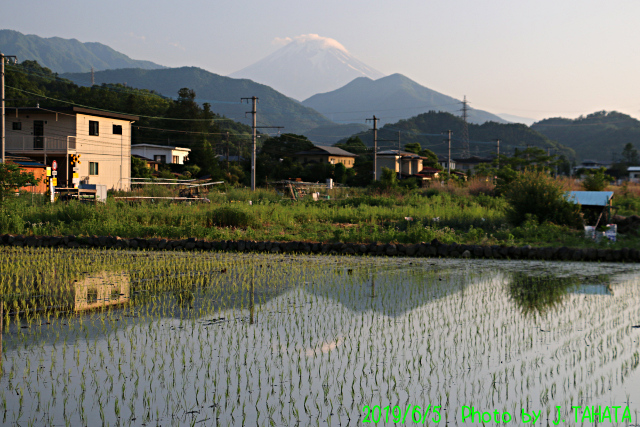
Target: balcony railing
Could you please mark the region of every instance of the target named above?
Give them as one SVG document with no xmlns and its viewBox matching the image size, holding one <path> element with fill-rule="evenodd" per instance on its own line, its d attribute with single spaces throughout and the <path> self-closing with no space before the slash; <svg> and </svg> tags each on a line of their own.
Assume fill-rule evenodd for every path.
<svg viewBox="0 0 640 427">
<path fill-rule="evenodd" d="M 5 151 L 12 152 L 63 152 L 76 150 L 76 137 L 72 136 L 64 137 L 28 136 L 7 136 L 5 140 Z"/>
</svg>

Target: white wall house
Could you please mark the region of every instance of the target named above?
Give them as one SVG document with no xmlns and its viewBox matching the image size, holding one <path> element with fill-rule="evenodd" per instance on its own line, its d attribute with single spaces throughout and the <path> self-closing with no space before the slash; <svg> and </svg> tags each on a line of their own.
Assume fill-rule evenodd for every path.
<svg viewBox="0 0 640 427">
<path fill-rule="evenodd" d="M 629 179 L 631 182 L 638 183 L 640 182 L 640 166 L 630 166 L 632 167 L 628 167 Z"/>
<path fill-rule="evenodd" d="M 161 163 L 180 164 L 184 164 L 190 153 L 191 149 L 181 147 L 146 144 L 135 144 L 131 146 L 132 154 L 138 155 L 157 162 Z"/>
<path fill-rule="evenodd" d="M 129 190 L 130 186 L 131 168 L 131 125 L 138 117 L 78 107 L 46 108 L 7 108 L 5 117 L 6 143 L 5 151 L 10 154 L 26 156 L 50 166 L 55 159 L 57 166 L 57 187 L 72 187 L 74 178 L 82 183 L 104 185 L 109 189 Z M 78 169 L 74 172 L 70 163 L 71 155 L 80 155 Z"/>
</svg>

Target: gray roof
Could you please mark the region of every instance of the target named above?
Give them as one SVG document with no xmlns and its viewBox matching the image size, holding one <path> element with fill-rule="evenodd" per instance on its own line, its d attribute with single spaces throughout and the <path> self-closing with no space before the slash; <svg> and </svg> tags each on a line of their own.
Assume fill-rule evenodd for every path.
<svg viewBox="0 0 640 427">
<path fill-rule="evenodd" d="M 331 146 L 321 146 L 317 145 L 311 149 L 307 151 L 303 151 L 295 153 L 297 155 L 302 155 L 323 154 L 318 151 L 323 151 L 330 155 L 340 156 L 347 157 L 357 157 L 357 155 L 346 151 L 340 148 Z"/>
<path fill-rule="evenodd" d="M 612 197 L 613 197 L 614 193 L 610 191 L 570 191 L 565 193 L 565 197 L 568 201 L 585 206 L 607 206 Z"/>
</svg>

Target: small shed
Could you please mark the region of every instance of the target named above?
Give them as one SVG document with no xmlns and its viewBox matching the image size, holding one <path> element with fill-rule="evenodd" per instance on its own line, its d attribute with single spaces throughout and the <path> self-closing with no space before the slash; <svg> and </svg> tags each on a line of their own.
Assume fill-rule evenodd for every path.
<svg viewBox="0 0 640 427">
<path fill-rule="evenodd" d="M 568 201 L 581 205 L 586 220 L 588 224 L 594 223 L 595 225 L 608 223 L 612 215 L 612 201 L 614 193 L 611 191 L 570 191 L 565 193 L 565 196 Z"/>
<path fill-rule="evenodd" d="M 46 182 L 46 168 L 44 164 L 26 157 L 12 156 L 6 156 L 7 161 L 15 164 L 19 166 L 23 172 L 32 173 L 39 182 L 35 185 L 26 186 L 19 189 L 19 191 L 25 191 L 35 193 L 45 193 L 48 189 Z"/>
</svg>

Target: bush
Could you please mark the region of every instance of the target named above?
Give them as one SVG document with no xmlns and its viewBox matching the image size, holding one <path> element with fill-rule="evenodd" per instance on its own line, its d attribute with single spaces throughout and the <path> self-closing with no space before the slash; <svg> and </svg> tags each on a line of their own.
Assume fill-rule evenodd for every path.
<svg viewBox="0 0 640 427">
<path fill-rule="evenodd" d="M 529 217 L 534 216 L 539 223 L 550 222 L 561 225 L 566 225 L 577 228 L 583 225 L 582 218 L 580 214 L 579 206 L 566 200 L 562 185 L 544 172 L 534 171 L 525 171 L 513 180 L 506 188 L 505 197 L 509 204 L 507 211 L 507 217 L 514 225 L 520 225 Z"/>
<path fill-rule="evenodd" d="M 221 207 L 206 213 L 206 225 L 209 227 L 215 226 L 222 227 L 231 227 L 246 228 L 254 225 L 255 220 L 253 215 L 241 209 L 232 207 Z"/>
<path fill-rule="evenodd" d="M 601 168 L 596 171 L 589 171 L 587 175 L 583 180 L 582 184 L 583 188 L 587 191 L 602 191 L 606 188 L 609 183 L 613 181 L 612 177 L 605 174 L 605 168 Z"/>
</svg>

